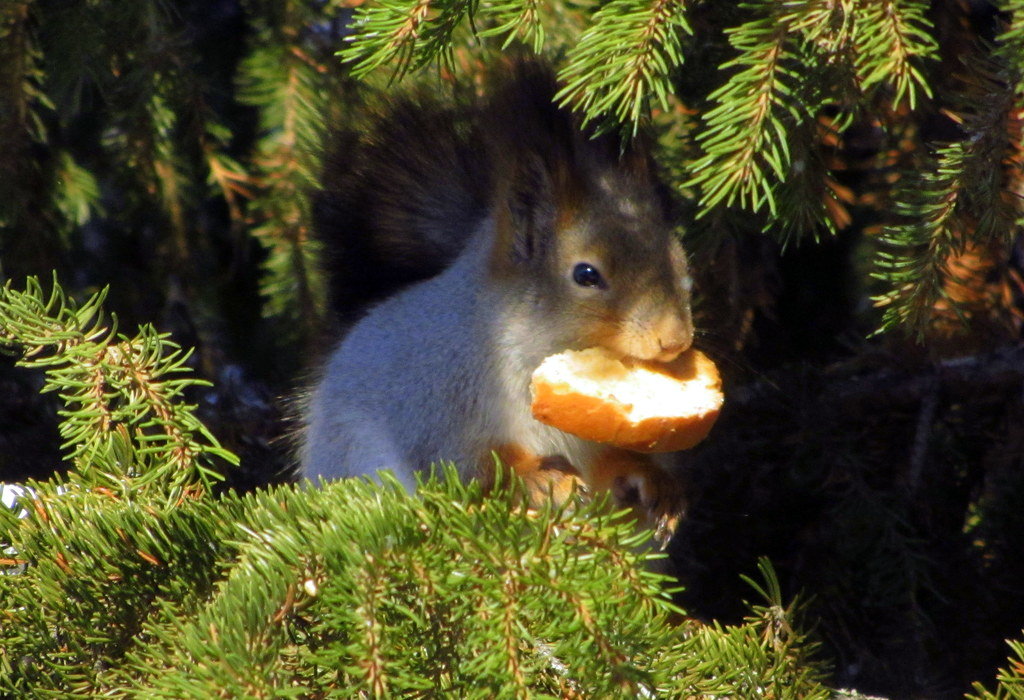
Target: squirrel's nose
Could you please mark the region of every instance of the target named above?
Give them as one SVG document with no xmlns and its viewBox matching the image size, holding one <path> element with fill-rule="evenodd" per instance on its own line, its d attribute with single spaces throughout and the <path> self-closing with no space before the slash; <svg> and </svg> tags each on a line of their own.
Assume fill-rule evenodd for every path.
<svg viewBox="0 0 1024 700">
<path fill-rule="evenodd" d="M 688 315 L 683 318 L 675 317 L 663 320 L 659 325 L 658 334 L 659 351 L 656 360 L 666 362 L 673 360 L 692 346 L 693 336 L 692 324 Z"/>
<path fill-rule="evenodd" d="M 689 341 L 684 343 L 676 343 L 668 346 L 662 345 L 659 353 L 655 359 L 661 362 L 669 362 L 675 359 L 690 347 L 691 343 Z"/>
</svg>

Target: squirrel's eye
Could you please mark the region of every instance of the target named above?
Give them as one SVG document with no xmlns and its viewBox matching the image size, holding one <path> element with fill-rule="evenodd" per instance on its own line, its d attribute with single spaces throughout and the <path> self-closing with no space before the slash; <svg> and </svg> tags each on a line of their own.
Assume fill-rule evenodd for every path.
<svg viewBox="0 0 1024 700">
<path fill-rule="evenodd" d="M 605 283 L 601 274 L 592 264 L 582 262 L 575 265 L 572 274 L 573 281 L 577 284 L 584 287 L 597 288 L 604 287 Z"/>
</svg>

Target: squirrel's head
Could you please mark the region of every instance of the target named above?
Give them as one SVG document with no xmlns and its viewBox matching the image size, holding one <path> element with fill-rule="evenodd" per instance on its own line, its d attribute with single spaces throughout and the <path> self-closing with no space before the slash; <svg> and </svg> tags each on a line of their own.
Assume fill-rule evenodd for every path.
<svg viewBox="0 0 1024 700">
<path fill-rule="evenodd" d="M 690 297 L 692 282 L 683 249 L 653 196 L 637 191 L 637 183 L 625 171 L 600 177 L 584 191 L 556 193 L 554 189 L 531 189 L 527 192 L 512 192 L 496 213 L 497 241 L 491 256 L 492 275 L 502 287 L 519 295 L 517 308 L 529 310 L 546 338 L 559 337 L 559 347 L 574 349 L 601 346 L 625 356 L 668 361 L 690 347 L 693 337 Z M 542 176 L 548 186 L 554 183 Z"/>
<path fill-rule="evenodd" d="M 504 117 L 517 123 L 513 139 L 500 145 L 495 157 L 495 199 L 492 206 L 497 235 L 491 255 L 491 277 L 517 298 L 515 307 L 536 322 L 540 338 L 557 339 L 561 350 L 600 346 L 625 356 L 668 361 L 690 347 L 694 335 L 690 306 L 691 280 L 684 251 L 668 220 L 668 206 L 655 177 L 649 157 L 638 146 L 624 146 L 614 137 L 590 138 L 579 130 L 570 114 L 550 105 L 551 92 L 532 84 L 519 89 L 531 98 L 506 106 Z"/>
<path fill-rule="evenodd" d="M 573 331 L 578 347 L 600 346 L 622 355 L 668 362 L 690 347 L 693 337 L 690 297 L 692 283 L 683 249 L 666 222 L 658 216 L 651 216 L 633 199 L 609 194 L 608 198 L 590 202 L 586 210 L 569 213 L 556 227 L 553 255 L 543 265 L 547 279 L 552 283 L 544 293 L 552 295 L 562 323 Z"/>
</svg>

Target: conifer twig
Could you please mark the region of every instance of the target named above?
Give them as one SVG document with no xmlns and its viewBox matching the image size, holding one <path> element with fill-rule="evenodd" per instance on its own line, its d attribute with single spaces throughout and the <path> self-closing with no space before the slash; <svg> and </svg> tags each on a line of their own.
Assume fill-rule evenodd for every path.
<svg viewBox="0 0 1024 700">
<path fill-rule="evenodd" d="M 104 322 L 101 307 L 106 291 L 94 296 L 80 306 L 66 298 L 55 278 L 48 299 L 36 278 L 29 278 L 24 292 L 14 290 L 9 281 L 0 292 L 0 343 L 22 356 L 19 365 L 45 369 L 48 377 L 42 391 L 56 391 L 65 402 L 60 430 L 68 456 L 82 471 L 110 462 L 115 443 L 126 440 L 134 443 L 138 457 L 148 458 L 176 476 L 173 483 L 187 483 L 197 476 L 204 482 L 219 475 L 207 459 L 215 457 L 237 464 L 237 458 L 222 448 L 181 399 L 187 388 L 207 383 L 185 375 L 190 352 L 185 352 L 150 326 L 143 326 L 134 339 L 119 335 Z M 139 476 L 140 464 L 122 464 L 123 476 Z"/>
<path fill-rule="evenodd" d="M 681 35 L 693 32 L 685 19 L 685 0 L 614 0 L 599 9 L 592 18 L 592 23 L 569 53 L 567 64 L 560 74 L 566 85 L 558 94 L 558 99 L 583 111 L 588 121 L 606 114 L 635 133 L 638 125 L 648 112 L 648 102 L 654 100 L 664 109 L 668 109 L 668 96 L 672 90 L 670 79 L 671 72 L 683 63 Z"/>
<path fill-rule="evenodd" d="M 855 67 L 863 90 L 868 91 L 879 83 L 892 86 L 894 106 L 906 98 L 911 108 L 915 108 L 920 95 L 931 97 L 931 88 L 917 64 L 922 60 L 936 58 L 938 45 L 929 31 L 931 27 L 926 17 L 929 3 L 919 0 L 870 0 L 855 3 L 854 10 L 855 20 L 853 38 L 856 49 Z"/>
<path fill-rule="evenodd" d="M 737 57 L 723 64 L 722 68 L 740 67 L 725 83 L 708 97 L 716 105 L 703 116 L 706 126 L 696 138 L 705 155 L 689 166 L 692 176 L 688 184 L 700 187 L 701 215 L 705 214 L 718 204 L 737 205 L 756 212 L 766 207 L 774 214 L 776 207 L 773 183 L 784 178 L 790 163 L 787 120 L 800 121 L 800 108 L 793 100 L 797 79 L 788 66 L 788 26 L 772 12 L 772 3 L 761 2 L 757 6 L 763 14 L 739 27 L 729 30 L 729 42 L 740 52 Z"/>
</svg>

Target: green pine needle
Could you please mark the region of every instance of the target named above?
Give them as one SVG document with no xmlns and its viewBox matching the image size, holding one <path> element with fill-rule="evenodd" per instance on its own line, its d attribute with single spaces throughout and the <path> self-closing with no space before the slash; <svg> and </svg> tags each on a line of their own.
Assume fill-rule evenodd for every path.
<svg viewBox="0 0 1024 700">
<path fill-rule="evenodd" d="M 110 485 L 120 488 L 127 478 L 147 476 L 143 464 L 162 474 L 169 474 L 171 486 L 199 481 L 207 485 L 220 477 L 219 461 L 236 464 L 238 458 L 220 446 L 193 414 L 193 407 L 181 401 L 185 390 L 207 383 L 191 376 L 186 364 L 190 355 L 150 326 L 143 326 L 133 339 L 118 333 L 105 322 L 101 308 L 106 292 L 100 292 L 79 305 L 66 297 L 55 278 L 48 296 L 36 278 L 28 278 L 24 291 L 15 290 L 9 282 L 0 291 L 0 341 L 7 349 L 22 356 L 18 365 L 45 369 L 47 378 L 42 391 L 56 392 L 64 402 L 60 431 L 66 456 L 82 474 L 99 470 L 109 476 Z M 139 463 L 115 459 L 111 456 L 126 444 L 133 445 Z"/>
<path fill-rule="evenodd" d="M 568 55 L 567 62 L 560 75 L 565 84 L 558 97 L 563 103 L 572 105 L 583 112 L 588 121 L 608 116 L 619 124 L 631 127 L 634 134 L 639 123 L 646 118 L 652 101 L 663 109 L 668 109 L 668 95 L 672 92 L 671 73 L 683 63 L 681 40 L 683 34 L 691 34 L 692 30 L 686 20 L 684 0 L 613 0 L 594 13 L 591 24 Z"/>
<path fill-rule="evenodd" d="M 493 26 L 482 28 L 479 32 L 480 37 L 504 37 L 500 48 L 505 51 L 516 39 L 531 47 L 535 53 L 540 53 L 543 48 L 546 34 L 541 15 L 545 8 L 546 3 L 536 0 L 491 0 L 480 5 L 479 14 L 487 19 Z"/>
<path fill-rule="evenodd" d="M 934 169 L 923 173 L 907 182 L 902 196 L 897 199 L 896 213 L 904 219 L 904 223 L 887 227 L 880 238 L 883 248 L 878 254 L 876 278 L 885 280 L 890 290 L 876 297 L 874 302 L 884 308 L 883 329 L 903 326 L 920 334 L 924 331 L 935 303 L 943 297 L 943 283 L 950 276 L 946 262 L 949 256 L 962 248 L 964 239 L 962 222 L 956 211 L 961 189 L 964 153 L 963 145 L 958 143 L 941 149 Z"/>
<path fill-rule="evenodd" d="M 709 99 L 715 106 L 704 115 L 705 128 L 697 135 L 697 142 L 705 154 L 690 166 L 693 178 L 685 185 L 699 187 L 702 216 L 718 205 L 742 207 L 756 212 L 766 208 L 774 215 L 776 211 L 775 182 L 784 178 L 790 164 L 788 123 L 803 119 L 802 109 L 794 98 L 798 80 L 789 63 L 791 51 L 788 27 L 771 12 L 771 3 L 760 3 L 761 15 L 729 31 L 729 42 L 740 54 L 722 65 L 722 69 L 738 68 L 723 85 L 709 95 Z"/>
<path fill-rule="evenodd" d="M 937 58 L 938 46 L 931 33 L 932 27 L 926 16 L 930 4 L 921 0 L 872 0 L 855 3 L 853 40 L 856 48 L 855 66 L 862 90 L 866 92 L 879 85 L 886 85 L 892 89 L 892 105 L 897 105 L 905 99 L 913 110 L 922 95 L 931 97 L 931 89 L 920 67 L 922 60 Z"/>
<path fill-rule="evenodd" d="M 884 310 L 881 331 L 899 326 L 921 337 L 934 319 L 936 305 L 941 303 L 959 315 L 962 309 L 946 293 L 947 284 L 959 282 L 950 269 L 949 259 L 964 253 L 971 244 L 1011 245 L 1019 231 L 1024 205 L 1014 191 L 1024 178 L 1024 154 L 1007 129 L 1007 120 L 1017 104 L 1024 104 L 1024 95 L 1012 93 L 1022 58 L 1001 51 L 965 62 L 964 87 L 959 103 L 963 139 L 939 148 L 933 166 L 907 175 L 904 187 L 897 193 L 895 210 L 901 221 L 886 228 L 880 239 L 882 249 L 877 256 L 875 277 L 885 282 L 887 289 L 874 299 Z"/>
<path fill-rule="evenodd" d="M 266 300 L 264 315 L 288 320 L 294 336 L 308 338 L 314 333 L 326 304 L 326 282 L 317 263 L 319 249 L 312 235 L 312 214 L 309 195 L 318 185 L 320 144 L 324 136 L 324 117 L 330 92 L 327 75 L 301 56 L 268 42 L 267 46 L 253 52 L 242 66 L 239 79 L 240 101 L 260 109 L 261 138 L 258 143 L 253 177 L 261 185 L 259 195 L 247 212 L 255 222 L 250 231 L 269 253 L 263 263 L 261 291 Z M 223 177 L 230 178 L 231 163 L 219 170 Z"/>
<path fill-rule="evenodd" d="M 1024 640 L 1008 640 L 1007 643 L 1011 650 L 1011 656 L 1006 667 L 1000 669 L 997 674 L 998 685 L 993 690 L 980 683 L 973 684 L 974 693 L 967 696 L 968 700 L 1024 700 Z"/>
<path fill-rule="evenodd" d="M 118 498 L 99 490 L 58 490 L 41 483 L 27 499 L 28 515 L 20 519 L 0 514 L 0 538 L 28 567 L 18 575 L 0 575 L 0 691 L 22 695 L 46 692 L 161 698 L 202 697 L 418 696 L 497 697 L 619 697 L 748 696 L 757 688 L 771 689 L 775 697 L 828 697 L 808 643 L 796 626 L 796 610 L 783 607 L 777 595 L 738 626 L 671 624 L 679 610 L 670 602 L 663 577 L 647 570 L 631 523 L 599 502 L 529 510 L 522 507 L 522 485 L 515 481 L 486 496 L 477 482 L 465 484 L 450 465 L 421 484 L 415 497 L 386 474 L 379 483 L 356 478 L 310 488 L 288 486 L 246 495 L 152 502 Z"/>
<path fill-rule="evenodd" d="M 434 60 L 449 61 L 453 35 L 463 20 L 475 13 L 478 0 L 379 0 L 359 7 L 353 22 L 357 32 L 351 37 L 351 44 L 338 53 L 343 60 L 354 64 L 353 72 L 357 76 L 364 76 L 382 66 L 388 66 L 392 79 L 400 79 L 410 70 L 419 68 Z M 499 8 L 499 18 L 508 14 Z"/>
</svg>

